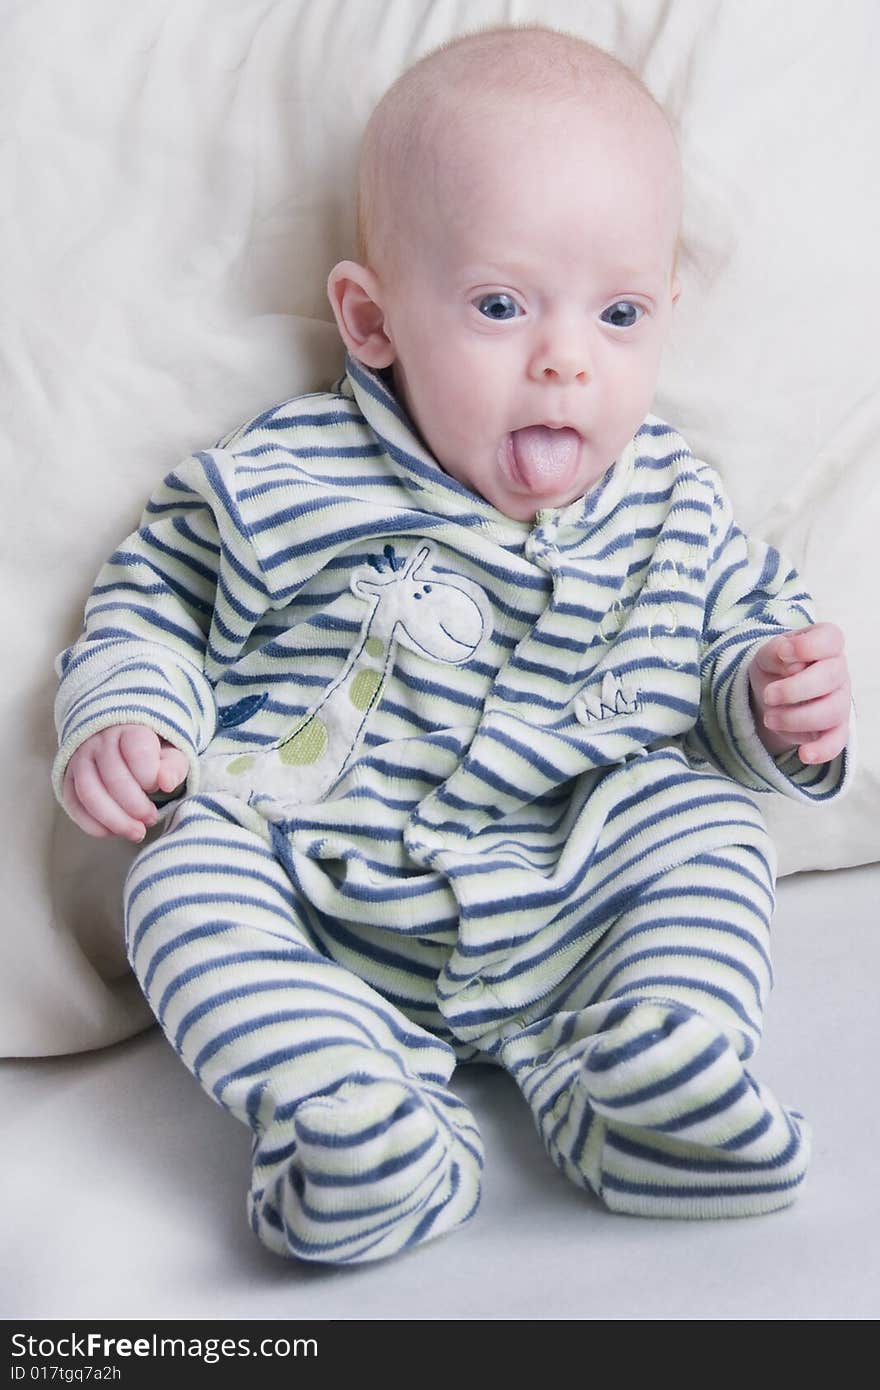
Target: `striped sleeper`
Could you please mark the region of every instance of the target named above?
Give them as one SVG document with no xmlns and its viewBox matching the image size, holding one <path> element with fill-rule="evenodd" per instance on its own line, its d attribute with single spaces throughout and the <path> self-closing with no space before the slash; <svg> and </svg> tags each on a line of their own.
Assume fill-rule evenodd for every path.
<svg viewBox="0 0 880 1390">
<path fill-rule="evenodd" d="M 847 754 L 820 768 L 765 752 L 749 715 L 748 664 L 761 642 L 812 621 L 810 598 L 774 549 L 742 535 L 717 477 L 662 420 L 650 416 L 611 470 L 583 499 L 525 522 L 510 520 L 437 467 L 383 379 L 352 359 L 336 388 L 278 404 L 180 465 L 151 497 L 139 528 L 104 565 L 87 604 L 84 633 L 59 659 L 57 795 L 71 754 L 89 736 L 115 723 L 144 723 L 187 754 L 191 772 L 159 835 L 138 854 L 125 888 L 130 963 L 168 1039 L 207 1092 L 254 1132 L 249 1214 L 255 1233 L 278 1253 L 331 1263 L 378 1259 L 463 1224 L 478 1207 L 483 1154 L 475 1119 L 446 1086 L 458 1062 L 491 1061 L 515 1077 L 553 1162 L 613 1210 L 659 1216 L 753 1215 L 789 1204 L 807 1169 L 808 1129 L 749 1074 L 771 980 L 769 938 L 776 861 L 753 793 L 772 790 L 817 803 L 839 795 L 851 777 Z"/>
</svg>

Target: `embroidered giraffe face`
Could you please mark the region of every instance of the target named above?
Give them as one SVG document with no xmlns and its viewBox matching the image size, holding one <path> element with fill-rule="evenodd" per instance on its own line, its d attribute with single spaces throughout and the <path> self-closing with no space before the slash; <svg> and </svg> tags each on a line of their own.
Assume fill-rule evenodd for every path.
<svg viewBox="0 0 880 1390">
<path fill-rule="evenodd" d="M 352 574 L 351 589 L 360 597 L 372 599 L 377 606 L 370 628 L 371 635 L 404 646 L 433 660 L 446 664 L 459 665 L 471 659 L 492 626 L 485 598 L 481 591 L 462 577 L 441 577 L 432 570 L 430 563 L 434 548 L 427 544 L 422 546 L 404 563 L 389 545 L 384 549 L 390 571 L 372 574 L 363 567 Z"/>
</svg>

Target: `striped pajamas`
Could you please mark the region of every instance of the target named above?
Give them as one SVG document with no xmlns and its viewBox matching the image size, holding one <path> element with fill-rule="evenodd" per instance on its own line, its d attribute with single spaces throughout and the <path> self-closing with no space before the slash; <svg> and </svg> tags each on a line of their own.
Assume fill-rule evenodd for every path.
<svg viewBox="0 0 880 1390">
<path fill-rule="evenodd" d="M 757 1044 L 767 992 L 775 858 L 751 792 L 773 789 L 818 802 L 839 794 L 848 778 L 846 755 L 819 769 L 765 752 L 749 715 L 748 663 L 763 640 L 812 621 L 808 596 L 774 550 L 741 535 L 717 478 L 667 425 L 651 416 L 604 480 L 580 501 L 524 524 L 507 518 L 438 469 L 381 378 L 352 360 L 338 389 L 278 405 L 172 472 L 149 503 L 140 528 L 108 561 L 87 604 L 85 633 L 59 660 L 57 792 L 70 756 L 88 736 L 114 723 L 144 722 L 189 755 L 191 776 L 161 835 L 140 853 L 126 883 L 126 928 L 131 964 L 169 1040 L 208 1093 L 253 1129 L 251 1220 L 260 1239 L 279 1253 L 338 1263 L 379 1258 L 462 1224 L 478 1206 L 483 1151 L 473 1116 L 446 1088 L 457 1061 L 491 1060 L 515 1077 L 553 1162 L 616 1211 L 675 1216 L 747 1215 L 790 1203 L 807 1167 L 806 1129 L 745 1069 Z"/>
</svg>

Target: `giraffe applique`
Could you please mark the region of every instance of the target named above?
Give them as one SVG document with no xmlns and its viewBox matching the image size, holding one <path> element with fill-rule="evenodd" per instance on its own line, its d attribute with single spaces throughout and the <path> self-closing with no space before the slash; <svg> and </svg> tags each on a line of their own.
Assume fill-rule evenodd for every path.
<svg viewBox="0 0 880 1390">
<path fill-rule="evenodd" d="M 239 789 L 245 783 L 259 790 L 250 799 L 256 803 L 261 793 L 273 798 L 309 801 L 323 797 L 345 771 L 361 743 L 371 713 L 377 705 L 393 666 L 396 649 L 401 646 L 443 665 L 460 666 L 473 658 L 492 629 L 491 608 L 481 588 L 463 577 L 433 571 L 434 546 L 424 542 L 407 558 L 401 557 L 389 543 L 380 557 L 375 556 L 352 572 L 350 586 L 354 594 L 365 601 L 369 608 L 341 672 L 315 703 L 278 743 L 242 755 L 213 757 L 214 770 L 208 781 L 215 788 Z M 218 761 L 224 767 L 218 781 Z"/>
</svg>

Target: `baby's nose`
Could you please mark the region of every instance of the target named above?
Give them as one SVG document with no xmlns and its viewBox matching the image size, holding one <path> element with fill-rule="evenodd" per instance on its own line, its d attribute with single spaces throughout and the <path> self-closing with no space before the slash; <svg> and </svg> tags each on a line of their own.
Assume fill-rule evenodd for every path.
<svg viewBox="0 0 880 1390">
<path fill-rule="evenodd" d="M 549 332 L 543 337 L 532 356 L 529 373 L 533 380 L 562 385 L 587 382 L 592 374 L 583 335 L 571 329 L 560 326 L 555 331 Z"/>
<path fill-rule="evenodd" d="M 560 384 L 581 383 L 586 383 L 588 379 L 588 374 L 585 368 L 578 366 L 576 362 L 561 359 L 554 365 L 547 364 L 542 367 L 539 374 L 542 379 Z"/>
</svg>

